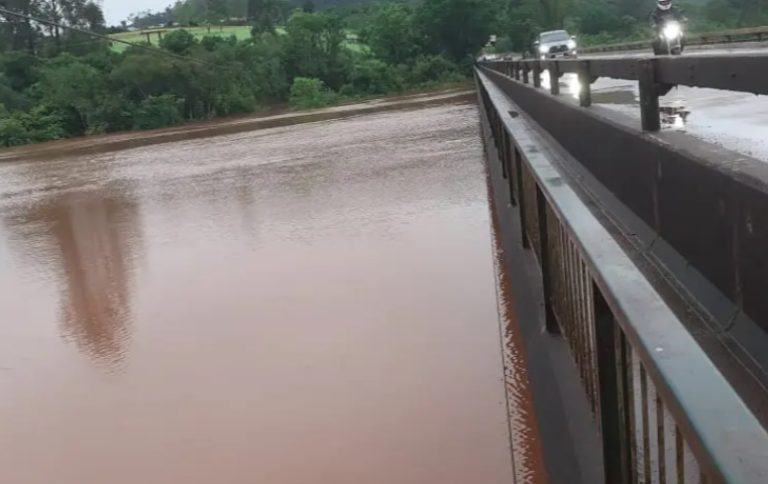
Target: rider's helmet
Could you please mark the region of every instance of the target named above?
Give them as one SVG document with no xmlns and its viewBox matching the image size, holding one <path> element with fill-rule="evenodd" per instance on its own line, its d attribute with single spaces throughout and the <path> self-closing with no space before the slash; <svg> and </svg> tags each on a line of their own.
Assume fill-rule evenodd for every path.
<svg viewBox="0 0 768 484">
<path fill-rule="evenodd" d="M 659 10 L 663 10 L 665 11 L 670 9 L 672 5 L 672 0 L 657 0 L 657 3 Z"/>
</svg>

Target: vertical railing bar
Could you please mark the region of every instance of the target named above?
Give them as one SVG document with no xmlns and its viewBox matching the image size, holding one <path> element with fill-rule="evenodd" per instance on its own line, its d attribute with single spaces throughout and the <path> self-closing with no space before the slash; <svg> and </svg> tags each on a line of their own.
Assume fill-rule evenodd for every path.
<svg viewBox="0 0 768 484">
<path fill-rule="evenodd" d="M 524 249 L 530 249 L 531 247 L 527 235 L 527 214 L 527 204 L 525 200 L 525 196 L 523 180 L 523 169 L 524 171 L 522 153 L 518 150 L 516 150 L 517 157 L 516 162 L 516 170 L 517 180 L 518 196 L 519 212 L 521 227 L 522 244 Z"/>
<path fill-rule="evenodd" d="M 622 332 L 622 341 L 626 356 L 626 367 L 627 373 L 625 376 L 627 383 L 626 387 L 628 407 L 627 416 L 628 424 L 630 463 L 629 467 L 631 472 L 630 482 L 635 483 L 639 483 L 637 440 L 637 430 L 636 426 L 637 422 L 636 410 L 634 367 L 634 357 L 632 347 L 627 344 L 626 337 Z"/>
<path fill-rule="evenodd" d="M 594 397 L 591 386 L 591 365 L 589 347 L 588 331 L 589 331 L 585 308 L 586 300 L 586 294 L 583 273 L 585 267 L 580 253 L 576 263 L 576 271 L 578 295 L 578 317 L 580 321 L 581 345 L 581 350 L 583 353 L 583 365 L 584 385 L 587 390 L 590 406 L 594 407 Z"/>
<path fill-rule="evenodd" d="M 665 411 L 664 406 L 658 391 L 656 391 L 656 410 L 657 430 L 658 462 L 659 484 L 666 484 L 666 453 L 664 431 L 664 421 Z"/>
<path fill-rule="evenodd" d="M 567 311 L 565 309 L 565 270 L 564 265 L 565 255 L 563 252 L 563 241 L 566 237 L 565 228 L 559 220 L 555 219 L 557 222 L 557 283 L 558 290 L 557 291 L 557 321 L 560 326 L 561 333 L 566 334 L 565 319 Z"/>
<path fill-rule="evenodd" d="M 571 256 L 569 271 L 570 273 L 570 282 L 572 290 L 571 306 L 571 310 L 573 325 L 572 324 L 573 338 L 573 347 L 578 359 L 579 371 L 583 386 L 583 354 L 581 350 L 581 338 L 580 327 L 578 319 L 578 294 L 576 268 L 578 254 L 575 243 L 571 240 L 570 248 Z"/>
<path fill-rule="evenodd" d="M 676 464 L 677 484 L 685 484 L 685 465 L 684 446 L 683 437 L 681 432 L 678 426 L 676 424 L 675 429 L 675 442 Z"/>
<path fill-rule="evenodd" d="M 550 333 L 555 334 L 559 333 L 559 329 L 555 320 L 553 309 L 553 299 L 551 275 L 551 267 L 549 243 L 548 207 L 547 202 L 541 187 L 536 183 L 535 189 L 536 193 L 539 235 L 540 255 L 540 259 L 545 308 L 545 330 Z"/>
<path fill-rule="evenodd" d="M 578 361 L 579 371 L 582 381 L 582 385 L 586 388 L 585 382 L 584 365 L 583 340 L 582 330 L 579 318 L 579 312 L 580 300 L 578 282 L 578 259 L 580 256 L 577 251 L 576 245 L 572 241 L 571 246 L 571 251 L 573 256 L 571 262 L 571 282 L 573 289 L 573 301 L 572 312 L 574 316 L 574 337 L 575 351 L 578 356 Z"/>
<path fill-rule="evenodd" d="M 585 290 L 585 323 L 587 330 L 588 340 L 588 357 L 591 379 L 593 406 L 593 411 L 595 415 L 599 415 L 600 406 L 599 397 L 599 380 L 597 360 L 596 328 L 593 324 L 594 318 L 594 294 L 588 289 L 592 283 L 592 279 L 586 264 L 582 259 L 582 274 Z"/>
<path fill-rule="evenodd" d="M 572 311 L 574 316 L 575 344 L 575 351 L 579 358 L 579 372 L 582 382 L 582 386 L 587 389 L 584 370 L 584 356 L 582 326 L 580 310 L 581 297 L 579 283 L 579 276 L 578 272 L 580 255 L 577 250 L 575 242 L 572 246 L 572 252 L 573 256 L 571 269 L 571 273 L 574 299 Z"/>
<path fill-rule="evenodd" d="M 561 265 L 559 274 L 561 289 L 559 305 L 561 316 L 560 322 L 562 331 L 566 339 L 566 343 L 568 343 L 569 334 L 568 319 L 567 294 L 567 272 L 566 267 L 568 255 L 565 250 L 568 236 L 564 227 L 561 226 L 560 231 L 560 257 Z"/>
<path fill-rule="evenodd" d="M 579 263 L 579 272 L 581 292 L 581 305 L 582 321 L 585 337 L 584 341 L 586 374 L 588 375 L 587 386 L 589 393 L 590 403 L 592 407 L 593 415 L 597 416 L 596 379 L 594 372 L 596 369 L 593 364 L 592 325 L 592 321 L 589 317 L 589 304 L 588 281 L 586 265 L 580 256 Z"/>
<path fill-rule="evenodd" d="M 599 340 L 597 357 L 599 364 L 600 407 L 601 411 L 596 417 L 601 429 L 605 478 L 605 483 L 622 483 L 627 482 L 628 469 L 622 452 L 624 419 L 621 410 L 620 397 L 621 393 L 619 375 L 617 368 L 618 361 L 616 349 L 616 335 L 620 330 L 613 314 L 599 288 L 594 282 L 590 280 L 590 286 L 592 297 L 595 302 L 595 317 L 594 321 L 596 336 Z"/>
<path fill-rule="evenodd" d="M 648 392 L 646 372 L 643 363 L 639 361 L 641 390 L 642 420 L 642 429 L 644 461 L 644 474 L 646 482 L 650 482 L 651 472 L 650 449 L 650 435 L 649 412 Z"/>
<path fill-rule="evenodd" d="M 620 422 L 619 429 L 620 435 L 622 468 L 625 469 L 623 482 L 632 482 L 632 470 L 631 443 L 632 439 L 631 426 L 629 419 L 629 407 L 632 403 L 629 399 L 629 394 L 627 386 L 627 361 L 628 357 L 625 339 L 622 330 L 617 326 L 614 331 L 614 351 L 616 355 L 617 399 Z M 598 327 L 595 323 L 597 366 L 598 373 L 601 367 L 599 357 L 601 346 L 598 336 Z M 593 296 L 594 320 L 597 321 L 600 301 Z M 601 397 L 600 415 L 604 410 L 602 399 L 602 385 L 598 390 Z"/>
<path fill-rule="evenodd" d="M 501 166 L 502 168 L 502 176 L 505 181 L 508 177 L 507 161 L 508 149 L 508 145 L 509 141 L 506 131 L 502 125 L 500 133 L 501 143 L 502 147 L 500 155 Z"/>
<path fill-rule="evenodd" d="M 509 156 L 507 160 L 508 168 L 507 167 L 508 175 L 508 186 L 510 201 L 511 206 L 518 206 L 518 199 L 515 193 L 516 179 L 516 169 L 515 167 L 516 159 L 518 156 L 517 149 L 510 135 L 510 149 Z"/>
<path fill-rule="evenodd" d="M 567 279 L 568 295 L 567 299 L 568 303 L 569 325 L 569 345 L 574 353 L 577 366 L 579 363 L 579 356 L 576 350 L 576 325 L 574 309 L 574 303 L 575 297 L 574 293 L 573 274 L 574 247 L 569 235 L 566 248 L 568 255 L 566 270 Z"/>
</svg>

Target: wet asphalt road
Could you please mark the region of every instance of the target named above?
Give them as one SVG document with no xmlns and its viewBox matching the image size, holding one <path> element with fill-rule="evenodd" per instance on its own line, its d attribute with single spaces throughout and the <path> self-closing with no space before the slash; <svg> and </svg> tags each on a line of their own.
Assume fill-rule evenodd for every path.
<svg viewBox="0 0 768 484">
<path fill-rule="evenodd" d="M 753 94 L 679 86 L 660 99 L 660 105 L 666 111 L 662 117 L 663 128 L 684 131 L 700 139 L 717 144 L 731 150 L 768 162 L 768 96 L 757 96 Z M 593 103 L 616 110 L 639 120 L 640 116 L 638 87 L 635 81 L 601 78 L 592 85 L 592 97 Z M 768 46 L 755 45 L 750 47 L 729 49 L 719 48 L 687 51 L 682 55 L 700 57 L 730 55 L 768 55 Z M 563 95 L 575 96 L 579 88 L 575 75 L 565 74 L 561 80 Z M 626 52 L 628 53 L 591 54 L 583 58 L 595 57 L 604 58 L 622 57 L 641 58 L 653 56 L 645 52 Z M 546 88 L 549 79 L 544 79 Z"/>
</svg>

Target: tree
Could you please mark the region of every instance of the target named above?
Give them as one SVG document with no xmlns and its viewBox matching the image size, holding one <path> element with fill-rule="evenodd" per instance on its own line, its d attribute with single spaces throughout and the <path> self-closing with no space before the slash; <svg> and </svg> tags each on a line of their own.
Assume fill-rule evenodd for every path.
<svg viewBox="0 0 768 484">
<path fill-rule="evenodd" d="M 50 107 L 61 113 L 71 121 L 68 127 L 69 134 L 83 134 L 88 132 L 93 123 L 92 117 L 106 92 L 105 78 L 98 70 L 69 56 L 61 56 L 53 67 L 47 69 L 44 73 L 37 90 L 41 95 L 42 104 Z"/>
<path fill-rule="evenodd" d="M 252 43 L 239 45 L 237 51 L 237 58 L 249 75 L 252 82 L 252 89 L 258 100 L 262 103 L 268 103 L 287 99 L 290 86 L 287 72 L 285 48 L 281 38 L 275 34 L 263 34 L 255 39 Z"/>
<path fill-rule="evenodd" d="M 206 16 L 205 20 L 210 23 L 215 23 L 227 18 L 228 18 L 228 8 L 226 0 L 206 0 L 205 6 L 206 8 Z"/>
<path fill-rule="evenodd" d="M 305 0 L 302 6 L 302 10 L 307 13 L 314 13 L 315 11 L 315 5 L 313 1 L 311 0 Z"/>
<path fill-rule="evenodd" d="M 286 58 L 290 78 L 303 77 L 320 79 L 333 89 L 339 89 L 346 81 L 347 71 L 346 60 L 342 51 L 342 43 L 347 37 L 340 19 L 332 15 L 313 13 L 306 13 L 298 10 L 291 16 L 286 25 Z"/>
<path fill-rule="evenodd" d="M 29 19 L 22 19 L 9 15 L 2 15 L 3 21 L 2 28 L 5 39 L 5 44 L 13 50 L 18 50 L 25 49 L 32 53 L 36 51 L 37 43 L 39 36 L 39 32 Z M 38 0 L 4 0 L 3 5 L 11 11 L 23 13 L 28 16 L 39 14 L 38 4 Z"/>
<path fill-rule="evenodd" d="M 106 22 L 102 8 L 97 4 L 93 2 L 89 2 L 84 5 L 81 15 L 83 20 L 87 25 L 88 29 L 94 32 L 103 32 L 106 28 Z"/>
<path fill-rule="evenodd" d="M 486 0 L 425 0 L 423 4 L 418 8 L 416 16 L 417 26 L 422 33 L 428 47 L 435 53 L 444 53 L 455 60 L 461 60 L 475 53 L 488 42 L 492 31 L 492 25 L 494 21 L 494 13 L 491 3 Z"/>
<path fill-rule="evenodd" d="M 376 57 L 392 64 L 398 64 L 407 62 L 418 55 L 417 36 L 414 26 L 413 11 L 409 6 L 401 4 L 388 4 L 380 7 L 371 17 L 370 21 L 365 30 L 365 39 Z"/>
<path fill-rule="evenodd" d="M 282 15 L 283 10 L 283 6 L 279 0 L 248 0 L 247 16 L 252 25 L 252 32 L 256 35 L 266 32 L 274 32 L 276 26 Z"/>
</svg>

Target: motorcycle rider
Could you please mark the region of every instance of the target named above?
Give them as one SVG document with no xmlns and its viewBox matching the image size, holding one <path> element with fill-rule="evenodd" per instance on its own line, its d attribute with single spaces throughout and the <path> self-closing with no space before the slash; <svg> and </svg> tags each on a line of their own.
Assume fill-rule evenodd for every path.
<svg viewBox="0 0 768 484">
<path fill-rule="evenodd" d="M 651 26 L 655 33 L 654 48 L 654 52 L 657 53 L 662 50 L 661 42 L 659 38 L 659 34 L 665 23 L 669 21 L 676 21 L 685 26 L 688 20 L 682 9 L 672 5 L 672 0 L 657 0 L 657 7 L 650 15 L 649 19 Z"/>
</svg>

